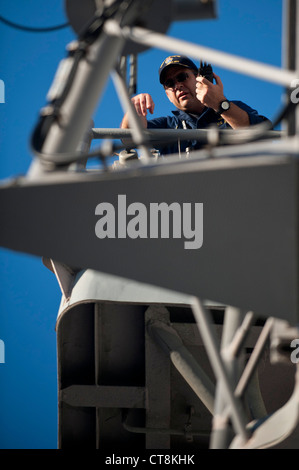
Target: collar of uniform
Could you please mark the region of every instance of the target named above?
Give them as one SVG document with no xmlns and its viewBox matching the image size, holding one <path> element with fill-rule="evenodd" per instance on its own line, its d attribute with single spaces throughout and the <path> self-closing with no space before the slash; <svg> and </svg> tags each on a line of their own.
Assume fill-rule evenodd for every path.
<svg viewBox="0 0 299 470">
<path fill-rule="evenodd" d="M 178 110 L 172 111 L 173 115 L 177 117 L 180 121 L 184 121 L 192 127 L 196 126 L 197 121 L 199 116 L 189 114 L 181 110 L 177 109 Z"/>
<path fill-rule="evenodd" d="M 198 121 L 203 119 L 204 120 L 210 112 L 211 111 L 215 114 L 213 110 L 210 108 L 205 108 L 203 112 L 200 115 L 190 114 L 184 111 L 178 109 L 172 112 L 175 116 L 181 120 L 181 121 L 184 120 L 192 126 L 192 127 L 197 126 Z"/>
</svg>

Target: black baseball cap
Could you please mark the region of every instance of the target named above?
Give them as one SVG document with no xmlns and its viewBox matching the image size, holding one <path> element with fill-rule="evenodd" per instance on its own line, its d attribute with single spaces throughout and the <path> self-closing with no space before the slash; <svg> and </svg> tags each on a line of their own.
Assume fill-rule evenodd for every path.
<svg viewBox="0 0 299 470">
<path fill-rule="evenodd" d="M 192 69 L 197 72 L 199 70 L 198 69 L 192 60 L 185 56 L 179 55 L 174 55 L 166 58 L 162 63 L 159 69 L 159 75 L 160 83 L 163 84 L 164 80 L 165 72 L 167 67 L 177 65 L 188 68 Z"/>
</svg>

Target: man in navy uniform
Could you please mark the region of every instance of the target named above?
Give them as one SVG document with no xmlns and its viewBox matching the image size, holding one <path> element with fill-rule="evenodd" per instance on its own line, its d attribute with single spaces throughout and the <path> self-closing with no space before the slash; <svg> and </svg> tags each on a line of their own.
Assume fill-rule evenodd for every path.
<svg viewBox="0 0 299 470">
<path fill-rule="evenodd" d="M 151 95 L 146 93 L 139 94 L 131 99 L 144 128 L 153 129 L 203 129 L 215 125 L 220 128 L 240 129 L 263 122 L 268 119 L 241 101 L 229 101 L 224 94 L 223 85 L 219 76 L 212 72 L 213 78 L 208 79 L 198 74 L 198 69 L 192 60 L 185 56 L 174 55 L 166 58 L 159 68 L 159 78 L 169 100 L 177 108 L 172 115 L 149 120 L 147 119 L 148 113 L 153 114 L 155 105 Z M 191 142 L 185 141 L 164 146 L 160 150 L 161 154 L 184 152 L 187 148 L 197 149 L 201 148 L 201 144 L 195 141 Z M 130 128 L 127 112 L 121 122 L 121 128 Z"/>
</svg>

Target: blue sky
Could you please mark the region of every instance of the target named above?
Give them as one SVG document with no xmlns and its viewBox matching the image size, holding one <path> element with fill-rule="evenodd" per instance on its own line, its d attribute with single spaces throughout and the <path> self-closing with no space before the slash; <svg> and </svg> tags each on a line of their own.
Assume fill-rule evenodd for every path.
<svg viewBox="0 0 299 470">
<path fill-rule="evenodd" d="M 0 248 L 0 338 L 5 344 L 5 363 L 0 363 L 0 449 L 55 449 L 57 445 L 57 381 L 55 324 L 60 301 L 60 291 L 54 275 L 44 267 L 40 259 Z M 0 22 L 0 78 L 5 84 L 5 103 L 0 103 L 0 179 L 27 173 L 32 160 L 29 142 L 40 109 L 46 104 L 46 96 L 60 60 L 65 57 L 66 46 L 75 36 L 70 27 L 58 31 L 46 33 L 33 33 L 15 30 Z M 204 21 L 176 22 L 169 27 L 168 35 L 276 66 L 282 66 L 282 0 L 252 0 L 248 3 L 237 0 L 218 0 L 219 19 Z M 282 87 L 215 67 L 215 72 L 221 76 L 226 96 L 230 99 L 240 99 L 270 118 L 274 118 L 282 103 Z M 0 0 L 0 15 L 16 23 L 33 27 L 46 27 L 67 22 L 63 0 L 16 0 L 12 2 Z M 151 93 L 156 104 L 154 117 L 169 114 L 172 109 L 158 81 L 158 67 L 168 53 L 161 50 L 150 49 L 139 55 L 138 91 Z M 96 127 L 118 127 L 122 117 L 122 110 L 111 82 L 109 81 L 93 117 Z"/>
</svg>

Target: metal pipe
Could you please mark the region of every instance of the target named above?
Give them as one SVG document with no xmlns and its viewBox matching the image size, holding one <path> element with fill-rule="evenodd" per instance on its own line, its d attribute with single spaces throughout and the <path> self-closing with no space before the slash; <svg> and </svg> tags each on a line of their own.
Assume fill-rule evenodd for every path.
<svg viewBox="0 0 299 470">
<path fill-rule="evenodd" d="M 282 47 L 283 47 L 282 52 L 283 65 L 286 70 L 296 71 L 296 30 L 297 26 L 296 21 L 296 6 L 297 0 L 284 0 L 283 17 L 283 27 L 284 33 Z M 295 117 L 296 109 L 293 109 L 288 115 L 283 122 L 287 130 L 287 134 L 291 136 L 296 134 L 296 121 Z M 290 100 L 290 83 L 286 88 L 284 98 L 286 102 Z"/>
<path fill-rule="evenodd" d="M 68 152 L 75 152 L 83 138 L 99 99 L 104 88 L 111 69 L 115 66 L 118 57 L 124 45 L 125 39 L 108 36 L 104 32 L 95 43 L 90 47 L 86 56 L 79 62 L 77 72 L 72 86 L 60 110 L 60 118 L 54 122 L 50 128 L 41 151 L 50 155 Z"/>
<path fill-rule="evenodd" d="M 152 159 L 148 148 L 146 145 L 147 138 L 145 134 L 140 120 L 131 102 L 126 85 L 117 71 L 114 71 L 112 74 L 113 81 L 121 102 L 123 106 L 124 112 L 128 112 L 129 116 L 129 120 L 132 127 L 131 133 L 134 141 L 135 145 L 141 149 L 143 153 L 143 157 L 148 161 Z"/>
<path fill-rule="evenodd" d="M 296 72 L 283 69 L 275 66 L 269 65 L 249 59 L 216 50 L 171 37 L 139 27 L 125 27 L 121 28 L 119 24 L 113 20 L 108 20 L 104 26 L 104 31 L 112 36 L 122 37 L 128 40 L 131 40 L 137 43 L 175 53 L 187 55 L 198 60 L 207 60 L 218 66 L 263 80 L 275 83 L 281 85 L 289 86 L 293 79 L 298 78 Z"/>
<path fill-rule="evenodd" d="M 260 335 L 258 339 L 254 349 L 250 357 L 242 375 L 238 383 L 235 391 L 235 395 L 239 397 L 243 396 L 247 388 L 251 378 L 256 370 L 259 360 L 264 351 L 272 329 L 274 322 L 274 318 L 268 318 Z"/>
<path fill-rule="evenodd" d="M 210 412 L 213 414 L 214 404 L 214 396 L 215 388 L 213 383 L 205 373 L 189 351 L 187 350 L 177 332 L 169 325 L 160 321 L 154 321 L 149 323 L 148 327 L 148 331 L 151 336 L 163 349 L 169 356 L 173 364 L 200 399 Z"/>
<path fill-rule="evenodd" d="M 129 73 L 128 90 L 129 96 L 134 96 L 137 92 L 137 54 L 131 54 L 129 57 Z"/>
<path fill-rule="evenodd" d="M 235 339 L 240 337 L 244 338 L 245 334 L 240 333 L 241 325 L 248 324 L 243 319 L 244 315 L 241 310 L 228 305 L 225 310 L 223 329 L 221 340 L 221 355 L 226 372 L 232 384 L 235 385 L 239 377 L 239 360 L 237 352 L 239 352 L 239 348 L 232 347 L 232 344 L 236 343 Z M 231 438 L 231 427 L 229 421 L 229 416 L 223 416 L 223 411 L 226 409 L 227 403 L 222 381 L 218 381 L 216 389 L 215 408 L 215 413 L 216 419 L 213 420 L 213 430 L 212 428 L 210 447 L 213 449 L 219 449 L 228 448 Z M 236 342 L 240 344 L 239 340 Z"/>
<path fill-rule="evenodd" d="M 226 402 L 229 408 L 231 417 L 236 433 L 239 434 L 242 440 L 247 441 L 250 434 L 249 430 L 246 427 L 246 421 L 240 400 L 234 396 L 233 385 L 229 378 L 221 357 L 215 332 L 213 330 L 211 326 L 212 323 L 208 312 L 204 308 L 198 298 L 194 297 L 191 304 L 191 307 L 201 335 L 204 343 L 217 379 L 222 383 L 223 389 L 226 396 Z"/>
<path fill-rule="evenodd" d="M 143 133 L 149 141 L 170 140 L 172 139 L 197 140 L 201 139 L 206 141 L 209 130 L 207 129 L 147 129 L 143 131 Z M 133 134 L 132 129 L 110 128 L 93 128 L 92 131 L 93 139 L 115 139 L 132 138 Z M 239 134 L 245 137 L 246 135 L 251 136 L 251 128 L 244 130 L 228 130 L 230 129 L 223 130 L 228 136 L 232 137 Z M 284 134 L 280 131 L 266 131 L 262 138 L 269 139 L 280 138 Z"/>
<path fill-rule="evenodd" d="M 266 322 L 262 331 L 257 341 L 254 349 L 251 355 L 240 379 L 235 389 L 234 394 L 236 398 L 240 400 L 244 395 L 246 391 L 250 384 L 250 382 L 257 370 L 258 362 L 265 349 L 268 340 L 275 320 L 271 317 L 269 317 Z M 230 414 L 230 409 L 228 405 L 223 414 L 223 419 L 227 419 Z M 256 396 L 257 400 L 261 398 Z M 259 402 L 262 403 L 262 401 Z"/>
<path fill-rule="evenodd" d="M 227 343 L 226 347 L 223 348 L 222 353 L 228 360 L 232 360 L 238 357 L 240 353 L 246 339 L 249 333 L 250 329 L 255 317 L 253 312 L 248 312 L 245 316 L 243 321 L 237 329 L 236 328 L 235 334 L 230 343 Z"/>
<path fill-rule="evenodd" d="M 119 70 L 120 74 L 125 82 L 127 81 L 127 56 L 121 56 L 119 62 Z"/>
</svg>

